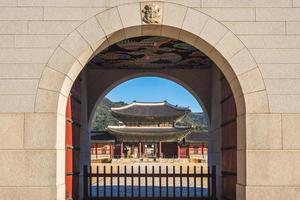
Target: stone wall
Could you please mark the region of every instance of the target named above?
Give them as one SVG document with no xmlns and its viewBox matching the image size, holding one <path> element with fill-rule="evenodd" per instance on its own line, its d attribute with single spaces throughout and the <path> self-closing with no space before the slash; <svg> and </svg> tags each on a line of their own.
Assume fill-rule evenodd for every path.
<svg viewBox="0 0 300 200">
<path fill-rule="evenodd" d="M 238 173 L 238 199 L 256 199 L 273 200 L 294 199 L 300 195 L 300 135 L 300 55 L 300 0 L 171 0 L 175 3 L 160 3 L 163 7 L 163 24 L 169 26 L 146 26 L 141 29 L 143 34 L 160 34 L 177 36 L 181 39 L 207 51 L 229 80 L 235 94 L 237 103 L 245 101 L 245 109 L 242 103 L 238 105 L 238 114 L 238 141 L 240 162 Z M 128 0 L 1 0 L 0 5 L 0 158 L 0 194 L 3 199 L 40 199 L 40 194 L 43 193 L 43 199 L 64 199 L 64 142 L 63 138 L 64 128 L 64 105 L 70 88 L 78 73 L 90 56 L 108 36 L 123 27 L 141 24 L 139 4 L 129 4 L 98 14 L 108 8 L 134 1 Z M 126 36 L 135 36 L 140 33 L 135 30 L 125 29 Z M 194 38 L 185 31 L 195 34 Z M 84 24 L 74 31 L 82 22 Z M 206 43 L 198 38 L 203 38 Z M 114 42 L 113 38 L 108 42 Z"/>
</svg>

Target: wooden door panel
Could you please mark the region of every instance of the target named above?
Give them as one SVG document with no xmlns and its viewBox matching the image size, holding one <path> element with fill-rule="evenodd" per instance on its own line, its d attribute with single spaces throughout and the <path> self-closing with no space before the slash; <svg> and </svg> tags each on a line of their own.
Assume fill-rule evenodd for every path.
<svg viewBox="0 0 300 200">
<path fill-rule="evenodd" d="M 232 96 L 231 95 L 228 99 L 228 97 L 221 102 L 222 106 L 222 124 L 223 124 L 231 122 L 231 121 L 236 119 L 236 111 L 234 97 Z"/>
<path fill-rule="evenodd" d="M 236 176 L 228 175 L 224 174 L 222 180 L 222 192 L 223 192 L 222 197 L 224 200 L 231 199 L 229 200 L 236 199 L 236 191 L 235 193 L 236 187 Z"/>
<path fill-rule="evenodd" d="M 224 99 L 229 97 L 233 94 L 232 93 L 231 89 L 227 81 L 223 76 L 221 79 L 221 84 L 222 98 Z"/>
<path fill-rule="evenodd" d="M 236 151 L 235 149 L 230 149 L 226 150 L 222 150 L 222 171 L 226 173 L 231 173 L 235 174 L 237 170 L 237 166 L 236 164 L 237 160 Z"/>
<path fill-rule="evenodd" d="M 222 155 L 222 199 L 227 200 L 235 200 L 236 198 L 237 169 L 237 139 L 236 108 L 234 97 L 232 93 L 231 89 L 225 77 L 221 77 L 221 107 L 222 115 L 221 113 L 222 121 L 221 119 L 222 137 L 222 149 L 221 147 Z"/>
<path fill-rule="evenodd" d="M 73 99 L 74 96 L 72 96 L 71 100 L 71 104 L 72 114 L 73 112 L 72 117 L 73 123 L 77 124 L 78 125 L 80 124 L 81 120 L 81 106 L 80 102 L 77 102 L 79 101 Z"/>
<path fill-rule="evenodd" d="M 222 127 L 222 148 L 224 148 L 235 147 L 237 143 L 236 130 L 236 121 L 232 121 L 234 122 L 227 124 Z"/>
<path fill-rule="evenodd" d="M 80 130 L 81 132 L 80 126 L 77 126 L 79 125 L 73 123 L 72 126 L 72 146 L 76 149 L 78 149 L 80 146 Z"/>
</svg>

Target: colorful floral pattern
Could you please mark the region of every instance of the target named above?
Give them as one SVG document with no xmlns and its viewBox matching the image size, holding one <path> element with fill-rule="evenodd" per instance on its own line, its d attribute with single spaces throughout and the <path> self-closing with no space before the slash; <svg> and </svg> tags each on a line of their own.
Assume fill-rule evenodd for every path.
<svg viewBox="0 0 300 200">
<path fill-rule="evenodd" d="M 130 69 L 151 69 L 174 68 L 198 68 L 207 69 L 212 65 L 212 61 L 203 53 L 194 47 L 181 41 L 163 37 L 146 36 L 142 37 L 139 37 L 123 40 L 107 48 L 97 55 L 91 60 L 91 68 L 105 68 Z"/>
</svg>

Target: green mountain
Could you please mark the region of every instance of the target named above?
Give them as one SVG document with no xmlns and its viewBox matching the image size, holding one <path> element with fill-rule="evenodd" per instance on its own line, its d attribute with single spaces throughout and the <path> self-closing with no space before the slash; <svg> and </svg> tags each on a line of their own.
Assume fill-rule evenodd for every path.
<svg viewBox="0 0 300 200">
<path fill-rule="evenodd" d="M 204 113 L 196 112 L 191 112 L 182 120 L 183 122 L 189 124 L 193 126 L 195 131 L 206 131 L 208 130 L 207 121 Z"/>
<path fill-rule="evenodd" d="M 113 117 L 110 112 L 110 108 L 113 107 L 118 107 L 126 105 L 128 105 L 124 102 L 113 102 L 108 99 L 109 98 L 104 98 L 98 106 L 97 106 L 95 114 L 91 125 L 93 131 L 100 131 L 105 130 L 105 128 L 109 125 L 116 125 L 118 124 L 118 120 Z"/>
<path fill-rule="evenodd" d="M 91 125 L 93 131 L 100 131 L 105 130 L 105 128 L 109 125 L 118 125 L 118 120 L 113 117 L 110 112 L 110 108 L 113 107 L 118 107 L 126 105 L 128 105 L 124 102 L 113 102 L 107 98 L 104 98 L 98 106 L 97 106 L 94 118 Z M 207 121 L 205 117 L 204 113 L 194 112 L 190 113 L 189 113 L 187 117 L 182 121 L 182 123 L 187 124 L 189 124 L 193 126 L 195 130 L 200 131 L 207 131 Z"/>
</svg>

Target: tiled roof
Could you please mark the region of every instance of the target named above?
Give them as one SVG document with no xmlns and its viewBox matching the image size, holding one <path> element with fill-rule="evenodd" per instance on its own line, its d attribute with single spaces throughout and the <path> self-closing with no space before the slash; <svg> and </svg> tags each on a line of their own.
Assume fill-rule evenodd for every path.
<svg viewBox="0 0 300 200">
<path fill-rule="evenodd" d="M 99 142 L 103 143 L 101 142 L 111 143 L 115 142 L 116 138 L 113 135 L 106 131 L 94 131 L 96 132 L 92 132 L 91 139 L 92 142 Z"/>
<path fill-rule="evenodd" d="M 186 136 L 185 141 L 188 142 L 192 143 L 203 142 L 208 142 L 208 137 L 209 139 L 208 132 L 191 132 L 190 134 Z"/>
<path fill-rule="evenodd" d="M 190 130 L 190 127 L 146 127 L 148 126 L 142 127 L 137 127 L 115 126 L 108 126 L 108 131 L 113 135 L 115 135 L 118 139 L 130 141 L 134 141 L 138 140 L 145 141 L 156 141 L 163 140 L 161 141 L 173 140 L 177 141 L 178 138 L 180 138 L 184 137 L 184 135 L 188 134 Z"/>
<path fill-rule="evenodd" d="M 165 101 L 166 102 L 134 102 L 128 105 L 116 108 L 111 108 L 112 114 L 114 116 L 118 118 L 118 117 L 122 117 L 126 116 L 131 117 L 180 117 L 185 115 L 185 114 L 190 112 L 190 109 L 186 107 L 181 107 L 170 104 L 169 103 Z"/>
</svg>

